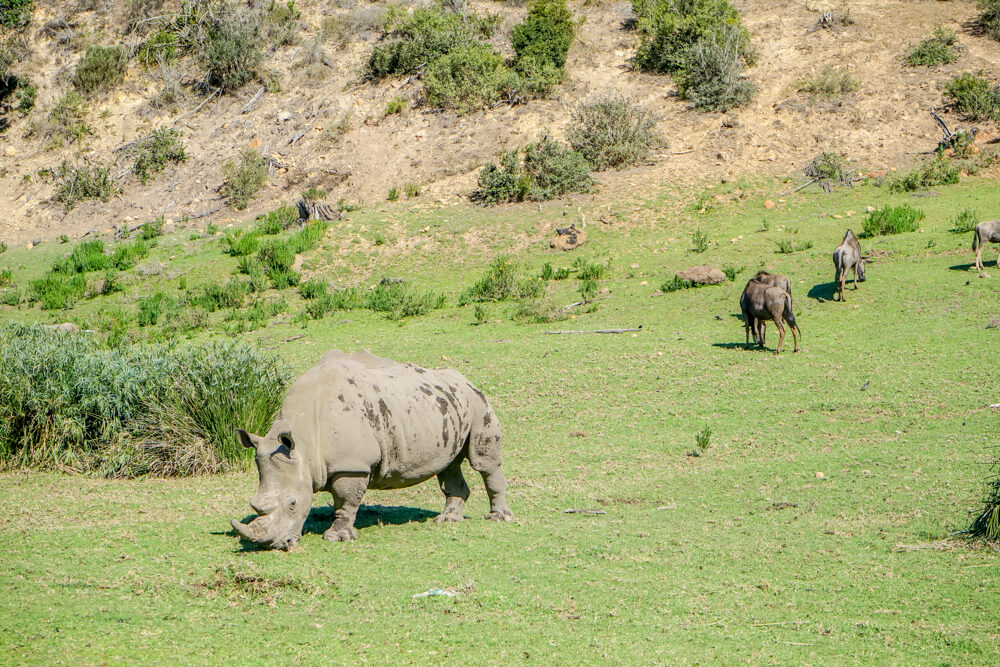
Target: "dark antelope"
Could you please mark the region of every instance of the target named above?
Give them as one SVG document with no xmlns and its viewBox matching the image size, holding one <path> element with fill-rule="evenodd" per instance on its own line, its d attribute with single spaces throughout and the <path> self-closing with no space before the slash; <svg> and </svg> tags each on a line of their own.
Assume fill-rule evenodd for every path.
<svg viewBox="0 0 1000 667">
<path fill-rule="evenodd" d="M 992 243 L 1000 243 L 1000 219 L 980 222 L 975 226 L 972 247 L 976 254 L 975 266 L 981 277 L 986 275 L 982 260 L 982 253 L 984 246 L 987 242 Z M 1000 256 L 996 265 L 1000 267 Z"/>
<path fill-rule="evenodd" d="M 784 321 L 788 323 L 793 335 L 795 353 L 799 350 L 798 339 L 801 334 L 794 317 L 791 295 L 780 287 L 773 286 L 752 278 L 747 284 L 740 298 L 740 305 L 744 320 L 747 346 L 749 347 L 750 334 L 753 329 L 755 344 L 764 347 L 762 332 L 765 320 L 772 320 L 778 329 L 780 337 L 775 353 L 780 355 L 785 335 Z"/>
<path fill-rule="evenodd" d="M 852 230 L 848 229 L 841 243 L 835 250 L 833 254 L 833 260 L 835 267 L 835 280 L 838 284 L 839 301 L 845 301 L 845 284 L 848 279 L 848 271 L 854 270 L 854 289 L 857 290 L 857 282 L 865 282 L 865 261 L 871 256 L 862 256 L 860 245 Z"/>
<path fill-rule="evenodd" d="M 773 274 L 762 270 L 757 272 L 753 279 L 768 285 L 781 288 L 791 296 L 792 295 L 789 277 L 779 274 Z M 760 345 L 766 346 L 766 321 L 759 321 L 755 319 L 752 325 L 755 341 L 759 341 Z"/>
</svg>

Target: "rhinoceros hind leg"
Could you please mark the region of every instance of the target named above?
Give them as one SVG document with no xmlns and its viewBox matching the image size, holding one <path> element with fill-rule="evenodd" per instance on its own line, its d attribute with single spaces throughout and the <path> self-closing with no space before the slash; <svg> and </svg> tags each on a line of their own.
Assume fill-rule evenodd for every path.
<svg viewBox="0 0 1000 667">
<path fill-rule="evenodd" d="M 470 490 L 464 478 L 461 468 L 463 457 L 460 456 L 441 472 L 437 475 L 441 489 L 445 496 L 445 509 L 435 518 L 435 522 L 463 521 L 463 507 L 470 494 Z"/>
<path fill-rule="evenodd" d="M 353 526 L 362 497 L 367 489 L 368 481 L 367 476 L 351 475 L 338 475 L 330 482 L 328 489 L 334 498 L 335 518 L 330 528 L 324 533 L 323 538 L 328 541 L 350 541 L 357 538 L 357 534 Z"/>
</svg>

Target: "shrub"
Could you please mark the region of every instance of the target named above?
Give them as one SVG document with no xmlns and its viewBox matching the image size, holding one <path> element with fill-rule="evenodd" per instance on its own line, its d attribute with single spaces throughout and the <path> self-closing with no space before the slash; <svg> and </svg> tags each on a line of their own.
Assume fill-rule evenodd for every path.
<svg viewBox="0 0 1000 667">
<path fill-rule="evenodd" d="M 141 237 L 131 243 L 122 243 L 117 246 L 109 259 L 109 265 L 120 270 L 125 270 L 135 266 L 138 262 L 149 254 L 150 247 Z"/>
<path fill-rule="evenodd" d="M 523 201 L 528 195 L 531 184 L 530 179 L 523 171 L 517 149 L 501 153 L 499 160 L 499 166 L 495 163 L 490 163 L 483 167 L 478 176 L 478 190 L 474 193 L 473 198 L 487 205 L 510 201 Z"/>
<path fill-rule="evenodd" d="M 939 154 L 938 156 L 906 174 L 893 177 L 888 183 L 889 190 L 893 192 L 911 192 L 921 189 L 938 185 L 955 184 L 959 182 L 959 167 L 953 164 L 951 160 Z"/>
<path fill-rule="evenodd" d="M 26 25 L 30 20 L 30 16 L 33 8 L 33 0 L 2 0 L 0 3 L 0 28 L 11 29 L 9 30 L 19 29 Z"/>
<path fill-rule="evenodd" d="M 294 0 L 283 3 L 273 1 L 265 18 L 264 26 L 269 38 L 275 46 L 281 46 L 294 44 L 301 28 L 301 13 L 295 6 Z"/>
<path fill-rule="evenodd" d="M 35 106 L 37 97 L 37 87 L 31 84 L 25 79 L 18 78 L 17 95 L 18 103 L 16 108 L 22 116 L 28 115 Z"/>
<path fill-rule="evenodd" d="M 832 184 L 841 184 L 850 183 L 850 175 L 847 162 L 842 155 L 830 152 L 823 152 L 811 160 L 804 170 L 805 176 L 818 182 L 828 192 Z"/>
<path fill-rule="evenodd" d="M 290 269 L 295 260 L 295 251 L 291 248 L 289 244 L 283 241 L 272 241 L 261 247 L 257 255 L 258 261 L 269 270 L 273 269 L 284 270 Z"/>
<path fill-rule="evenodd" d="M 330 312 L 345 310 L 353 310 L 361 308 L 363 304 L 363 295 L 356 287 L 347 289 L 335 290 L 322 294 L 307 304 L 306 311 L 312 319 L 319 319 Z"/>
<path fill-rule="evenodd" d="M 1000 86 L 993 86 L 980 70 L 975 74 L 968 72 L 962 73 L 947 83 L 945 87 L 945 97 L 950 98 L 952 104 L 956 110 L 962 113 L 970 120 L 1000 120 Z"/>
<path fill-rule="evenodd" d="M 858 84 L 849 70 L 826 66 L 814 77 L 799 84 L 798 91 L 809 94 L 811 98 L 833 98 L 857 90 Z"/>
<path fill-rule="evenodd" d="M 651 112 L 631 102 L 624 96 L 598 98 L 593 102 L 579 105 L 574 111 L 572 119 L 573 124 L 567 133 L 567 138 L 571 148 L 585 157 L 596 170 L 619 168 L 639 163 L 647 159 L 652 148 L 660 143 L 660 138 L 654 130 L 657 119 Z"/>
<path fill-rule="evenodd" d="M 930 66 L 951 63 L 959 57 L 955 49 L 956 37 L 954 32 L 945 30 L 940 26 L 936 26 L 932 37 L 924 40 L 910 51 L 904 59 L 904 64 L 911 66 Z"/>
<path fill-rule="evenodd" d="M 258 251 L 260 245 L 258 234 L 254 231 L 250 231 L 238 229 L 227 229 L 221 242 L 226 246 L 224 252 L 235 257 L 242 257 L 250 255 Z"/>
<path fill-rule="evenodd" d="M 108 168 L 100 165 L 71 167 L 64 161 L 58 170 L 58 177 L 62 180 L 57 184 L 53 199 L 63 205 L 66 211 L 72 210 L 79 201 L 89 199 L 99 199 L 105 203 L 113 195 L 117 193 L 117 189 L 111 180 Z"/>
<path fill-rule="evenodd" d="M 11 270 L 7 269 L 2 269 L 4 270 L 0 270 L 0 288 L 5 287 L 11 284 L 13 275 Z"/>
<path fill-rule="evenodd" d="M 260 215 L 255 219 L 254 232 L 261 235 L 275 235 L 297 223 L 300 219 L 299 212 L 296 206 L 283 206 L 271 211 Z"/>
<path fill-rule="evenodd" d="M 179 139 L 180 135 L 177 131 L 170 128 L 163 128 L 156 131 L 150 136 L 139 141 L 132 150 L 134 161 L 133 171 L 144 185 L 154 175 L 163 170 L 169 162 L 182 162 L 187 159 L 187 155 Z"/>
<path fill-rule="evenodd" d="M 55 273 L 48 273 L 40 279 L 29 281 L 29 296 L 32 300 L 40 302 L 42 310 L 52 310 L 72 308 L 77 300 L 82 299 L 86 291 L 87 282 L 84 274 L 76 274 L 69 277 Z"/>
<path fill-rule="evenodd" d="M 271 267 L 268 271 L 267 275 L 273 288 L 277 290 L 281 290 L 298 285 L 300 280 L 300 274 L 290 268 Z"/>
<path fill-rule="evenodd" d="M 982 503 L 984 507 L 975 516 L 969 530 L 971 535 L 993 541 L 1000 540 L 1000 462 L 995 455 L 990 468 L 990 476 L 986 482 Z"/>
<path fill-rule="evenodd" d="M 967 233 L 973 231 L 978 220 L 978 216 L 976 211 L 969 209 L 964 209 L 952 219 L 952 227 L 949 231 L 956 233 Z"/>
<path fill-rule="evenodd" d="M 708 249 L 709 245 L 707 235 L 700 229 L 692 232 L 692 243 L 693 245 L 692 250 L 697 253 L 703 253 Z"/>
<path fill-rule="evenodd" d="M 775 251 L 779 254 L 789 254 L 806 250 L 812 248 L 814 244 L 810 241 L 796 242 L 789 240 L 776 240 L 777 250 Z"/>
<path fill-rule="evenodd" d="M 138 326 L 143 327 L 156 325 L 165 308 L 169 308 L 175 305 L 176 300 L 168 296 L 162 291 L 157 291 L 153 295 L 139 299 L 137 322 Z"/>
<path fill-rule="evenodd" d="M 407 102 L 404 98 L 397 96 L 391 99 L 387 105 L 385 111 L 385 116 L 399 114 L 406 110 Z"/>
<path fill-rule="evenodd" d="M 435 107 L 452 108 L 462 113 L 493 105 L 501 99 L 502 94 L 512 88 L 512 78 L 503 58 L 490 45 L 474 43 L 459 47 L 431 62 L 427 67 L 423 80 L 428 104 Z"/>
<path fill-rule="evenodd" d="M 679 276 L 675 274 L 672 278 L 663 283 L 660 288 L 661 292 L 668 293 L 699 286 L 699 284 L 689 280 L 683 279 Z"/>
<path fill-rule="evenodd" d="M 299 231 L 289 237 L 287 243 L 293 254 L 299 254 L 307 252 L 316 248 L 329 227 L 329 223 L 324 220 L 314 220 L 308 224 Z"/>
<path fill-rule="evenodd" d="M 104 349 L 92 336 L 58 335 L 36 326 L 10 325 L 0 330 L 0 467 L 33 467 L 96 473 L 112 477 L 149 475 L 182 475 L 214 471 L 248 459 L 249 453 L 232 437 L 235 427 L 266 432 L 290 381 L 290 372 L 277 358 L 241 342 L 220 342 L 201 347 L 173 349 L 146 345 Z"/>
<path fill-rule="evenodd" d="M 84 120 L 87 113 L 86 105 L 80 95 L 74 91 L 67 91 L 55 104 L 47 117 L 47 122 L 34 130 L 49 141 L 46 149 L 59 148 L 67 142 L 78 141 L 88 134 L 89 130 Z"/>
<path fill-rule="evenodd" d="M 163 235 L 163 227 L 166 221 L 162 215 L 151 221 L 146 223 L 141 226 L 140 231 L 139 238 L 144 241 L 153 239 Z"/>
<path fill-rule="evenodd" d="M 532 58 L 536 63 L 551 65 L 561 73 L 564 69 L 569 48 L 572 43 L 574 35 L 574 26 L 571 13 L 566 6 L 565 0 L 533 0 L 525 21 L 514 27 L 510 36 L 511 44 L 515 52 L 515 63 Z"/>
<path fill-rule="evenodd" d="M 369 292 L 364 302 L 364 307 L 375 312 L 385 313 L 389 319 L 398 320 L 408 317 L 423 315 L 435 309 L 443 307 L 446 296 L 428 291 L 420 293 L 407 282 L 393 282 L 384 280 Z"/>
<path fill-rule="evenodd" d="M 755 92 L 755 85 L 742 75 L 741 49 L 742 35 L 739 28 L 728 26 L 701 38 L 687 50 L 685 57 L 686 65 L 676 76 L 680 98 L 690 101 L 698 110 L 724 112 L 734 107 L 741 106 L 749 102 Z"/>
<path fill-rule="evenodd" d="M 267 181 L 268 173 L 268 163 L 264 157 L 251 148 L 242 150 L 238 164 L 229 159 L 223 167 L 225 179 L 220 192 L 226 200 L 229 205 L 238 210 L 245 209 L 249 202 L 264 185 Z"/>
<path fill-rule="evenodd" d="M 916 231 L 917 223 L 925 217 L 925 213 L 906 204 L 899 206 L 887 205 L 868 214 L 864 221 L 861 235 L 864 239 L 879 235 L 888 235 Z"/>
<path fill-rule="evenodd" d="M 731 38 L 720 39 L 725 32 L 733 31 L 737 55 L 746 61 L 753 58 L 749 47 L 749 34 L 742 25 L 738 11 L 726 0 L 632 0 L 633 9 L 638 19 L 637 26 L 640 36 L 640 43 L 633 61 L 640 69 L 661 73 L 671 73 L 683 72 L 688 68 L 691 49 L 696 43 L 714 35 L 717 43 L 727 43 Z"/>
<path fill-rule="evenodd" d="M 83 58 L 79 61 L 72 80 L 74 87 L 84 95 L 91 96 L 99 92 L 106 92 L 120 83 L 124 78 L 127 67 L 127 57 L 122 47 L 118 46 L 105 47 L 97 45 L 89 45 Z"/>
<path fill-rule="evenodd" d="M 415 183 L 409 183 L 404 186 L 405 193 L 408 198 L 416 197 L 420 195 L 421 189 L 420 185 Z"/>
<path fill-rule="evenodd" d="M 591 262 L 581 257 L 576 259 L 573 264 L 573 268 L 577 273 L 577 278 L 581 280 L 599 280 L 604 277 L 608 269 L 608 265 Z"/>
<path fill-rule="evenodd" d="M 109 258 L 104 253 L 105 248 L 102 240 L 93 240 L 76 245 L 69 256 L 53 265 L 52 269 L 53 273 L 60 273 L 69 275 L 105 269 L 109 264 Z"/>
<path fill-rule="evenodd" d="M 727 280 L 731 281 L 735 281 L 736 277 L 743 271 L 743 268 L 730 265 L 724 265 L 722 268 L 723 273 L 726 275 Z"/>
<path fill-rule="evenodd" d="M 545 290 L 544 282 L 536 278 L 523 276 L 519 265 L 506 255 L 500 255 L 492 262 L 484 275 L 475 283 L 460 295 L 459 300 L 460 306 L 475 302 L 485 302 L 538 297 Z"/>
<path fill-rule="evenodd" d="M 529 299 L 519 303 L 513 313 L 511 319 L 517 323 L 536 324 L 550 323 L 567 319 L 571 316 L 565 309 L 554 304 L 547 299 Z"/>
<path fill-rule="evenodd" d="M 300 295 L 305 299 L 316 299 L 328 294 L 328 284 L 325 280 L 317 279 L 313 279 L 300 284 L 299 289 Z"/>
<path fill-rule="evenodd" d="M 219 17 L 205 34 L 203 48 L 201 56 L 207 70 L 207 81 L 212 86 L 222 88 L 225 93 L 237 90 L 257 76 L 263 60 L 259 19 L 255 14 L 232 10 L 219 12 Z"/>
<path fill-rule="evenodd" d="M 387 195 L 387 201 L 397 201 L 399 198 L 399 189 L 396 185 L 390 188 L 390 189 Z"/>
<path fill-rule="evenodd" d="M 216 283 L 208 283 L 202 286 L 199 292 L 192 300 L 192 304 L 199 306 L 210 312 L 228 308 L 233 308 L 242 305 L 245 296 L 249 291 L 249 284 L 243 281 L 231 280 L 223 286 Z"/>
<path fill-rule="evenodd" d="M 996 40 L 1000 40 L 1000 0 L 979 0 L 978 5 L 982 11 L 977 19 L 977 23 L 984 33 Z"/>
<path fill-rule="evenodd" d="M 591 165 L 584 156 L 551 140 L 544 141 L 526 146 L 524 150 L 523 167 L 525 174 L 530 180 L 528 195 L 530 199 L 541 201 L 550 199 L 572 192 L 586 192 L 593 186 L 593 180 L 590 175 Z"/>
<path fill-rule="evenodd" d="M 0 291 L 0 304 L 11 306 L 18 306 L 22 299 L 21 291 L 17 289 L 5 289 Z"/>
<path fill-rule="evenodd" d="M 176 34 L 170 31 L 162 29 L 156 32 L 139 47 L 136 57 L 143 64 L 148 67 L 159 64 L 171 63 L 176 60 L 180 44 L 179 40 Z"/>
</svg>

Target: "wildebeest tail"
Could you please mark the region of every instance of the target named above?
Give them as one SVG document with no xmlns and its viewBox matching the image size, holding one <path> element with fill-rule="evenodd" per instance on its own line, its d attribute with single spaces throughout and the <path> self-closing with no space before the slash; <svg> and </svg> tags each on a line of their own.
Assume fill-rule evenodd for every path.
<svg viewBox="0 0 1000 667">
<path fill-rule="evenodd" d="M 784 313 L 784 317 L 790 326 L 798 329 L 793 310 L 793 305 L 791 296 L 786 293 L 785 296 Z"/>
<path fill-rule="evenodd" d="M 973 235 L 972 250 L 977 250 L 979 246 L 979 232 L 978 228 L 973 230 Z"/>
</svg>

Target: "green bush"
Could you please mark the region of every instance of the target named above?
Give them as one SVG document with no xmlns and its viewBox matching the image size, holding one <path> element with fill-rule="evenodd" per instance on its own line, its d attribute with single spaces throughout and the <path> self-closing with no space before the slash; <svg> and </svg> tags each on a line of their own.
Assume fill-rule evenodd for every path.
<svg viewBox="0 0 1000 667">
<path fill-rule="evenodd" d="M 48 149 L 60 147 L 66 143 L 80 140 L 90 132 L 84 120 L 87 113 L 87 107 L 80 95 L 70 89 L 56 103 L 48 114 L 47 122 L 36 130 L 45 138 L 49 139 Z"/>
<path fill-rule="evenodd" d="M 242 257 L 254 254 L 258 251 L 260 244 L 259 237 L 255 231 L 249 231 L 237 228 L 232 229 L 227 229 L 221 241 L 225 247 L 224 252 L 235 257 Z"/>
<path fill-rule="evenodd" d="M 511 44 L 515 52 L 515 64 L 526 59 L 533 59 L 536 63 L 552 65 L 561 74 L 564 69 L 568 52 L 574 38 L 574 26 L 571 13 L 566 6 L 565 0 L 533 0 L 525 21 L 514 27 L 510 35 Z"/>
<path fill-rule="evenodd" d="M 800 83 L 798 90 L 808 94 L 813 98 L 833 98 L 857 90 L 859 84 L 848 70 L 827 66 L 822 69 L 816 76 Z"/>
<path fill-rule="evenodd" d="M 887 205 L 868 214 L 864 221 L 861 237 L 868 238 L 879 235 L 888 235 L 915 231 L 918 227 L 917 223 L 925 217 L 925 213 L 906 204 L 899 206 Z"/>
<path fill-rule="evenodd" d="M 264 20 L 264 28 L 270 41 L 276 46 L 282 46 L 294 44 L 301 29 L 301 13 L 295 6 L 294 0 L 290 0 L 284 3 L 272 1 Z"/>
<path fill-rule="evenodd" d="M 322 220 L 314 220 L 288 238 L 287 243 L 293 254 L 299 254 L 307 252 L 316 248 L 324 236 L 329 226 L 328 221 Z"/>
<path fill-rule="evenodd" d="M 172 348 L 145 345 L 105 348 L 92 336 L 55 334 L 37 326 L 9 325 L 0 328 L 0 467 L 70 470 L 114 477 L 131 477 L 149 474 L 184 475 L 215 471 L 233 465 L 245 466 L 251 453 L 237 443 L 233 434 L 236 427 L 266 432 L 290 382 L 290 372 L 277 358 L 242 342 L 225 341 L 200 347 Z"/>
<path fill-rule="evenodd" d="M 90 45 L 77 66 L 72 81 L 75 88 L 83 95 L 90 96 L 100 92 L 106 92 L 123 81 L 127 68 L 128 59 L 123 48 L 119 46 L 106 47 L 97 45 Z"/>
<path fill-rule="evenodd" d="M 498 102 L 504 94 L 516 86 L 517 80 L 506 66 L 504 59 L 490 45 L 475 43 L 459 47 L 429 64 L 423 79 L 427 103 L 433 107 L 453 108 L 462 113 L 490 106 Z"/>
<path fill-rule="evenodd" d="M 1000 41 L 1000 0 L 979 0 L 977 4 L 982 11 L 977 19 L 977 23 L 984 33 L 996 40 Z"/>
<path fill-rule="evenodd" d="M 264 58 L 261 48 L 261 37 L 259 17 L 251 13 L 245 14 L 234 9 L 220 13 L 219 17 L 205 34 L 202 54 L 202 59 L 207 70 L 207 77 L 209 85 L 221 88 L 225 92 L 234 92 L 257 76 Z"/>
<path fill-rule="evenodd" d="M 813 248 L 813 243 L 810 241 L 795 242 L 791 240 L 776 240 L 777 250 L 775 251 L 779 254 L 789 254 Z"/>
<path fill-rule="evenodd" d="M 401 114 L 406 110 L 407 104 L 406 99 L 398 96 L 396 96 L 391 99 L 387 105 L 384 113 L 387 117 L 389 115 Z"/>
<path fill-rule="evenodd" d="M 295 224 L 300 220 L 299 212 L 296 206 L 282 206 L 272 211 L 260 215 L 255 219 L 254 232 L 261 235 L 275 235 L 289 228 Z"/>
<path fill-rule="evenodd" d="M 384 280 L 369 292 L 364 302 L 364 307 L 375 312 L 384 313 L 389 319 L 398 320 L 408 317 L 424 315 L 433 310 L 443 307 L 445 302 L 445 295 L 431 292 L 418 292 L 411 284 L 404 282 L 393 282 Z"/>
<path fill-rule="evenodd" d="M 993 85 L 981 71 L 974 74 L 969 72 L 962 73 L 947 83 L 945 87 L 945 97 L 950 99 L 955 109 L 963 114 L 967 119 L 976 121 L 1000 119 L 1000 86 Z"/>
<path fill-rule="evenodd" d="M 493 163 L 486 165 L 480 172 L 478 181 L 479 189 L 474 195 L 475 199 L 486 204 L 494 204 L 506 201 L 522 201 L 526 199 L 543 201 L 572 192 L 586 192 L 592 187 L 593 181 L 590 175 L 591 166 L 584 156 L 553 141 L 545 140 L 535 144 L 530 144 L 523 149 L 523 158 L 519 158 L 518 151 L 509 151 L 501 154 L 499 167 Z"/>
<path fill-rule="evenodd" d="M 37 87 L 33 85 L 26 79 L 18 78 L 17 97 L 18 101 L 17 108 L 18 112 L 23 116 L 28 115 L 35 106 L 37 97 Z"/>
<path fill-rule="evenodd" d="M 165 168 L 169 162 L 183 162 L 188 157 L 180 141 L 180 133 L 170 128 L 164 128 L 154 131 L 152 135 L 139 141 L 132 150 L 134 162 L 133 170 L 143 184 Z"/>
<path fill-rule="evenodd" d="M 0 0 L 0 29 L 19 29 L 26 25 L 30 20 L 31 12 L 33 8 L 33 0 Z"/>
<path fill-rule="evenodd" d="M 976 211 L 969 209 L 964 209 L 952 219 L 952 227 L 949 231 L 956 233 L 967 233 L 973 230 L 978 221 L 978 215 Z"/>
<path fill-rule="evenodd" d="M 828 190 L 832 184 L 845 184 L 850 182 L 850 175 L 846 159 L 841 154 L 830 152 L 822 152 L 810 161 L 804 171 L 806 177 L 815 180 L 823 187 Z"/>
<path fill-rule="evenodd" d="M 119 190 L 111 181 L 109 168 L 98 165 L 85 165 L 77 167 L 71 167 L 64 161 L 60 167 L 57 175 L 60 180 L 57 184 L 53 199 L 63 205 L 66 211 L 72 210 L 79 201 L 89 199 L 98 199 L 105 202 Z"/>
<path fill-rule="evenodd" d="M 300 284 L 299 289 L 300 295 L 305 299 L 316 299 L 327 295 L 329 291 L 327 281 L 316 278 Z"/>
<path fill-rule="evenodd" d="M 585 157 L 597 171 L 612 168 L 621 168 L 645 161 L 653 148 L 661 143 L 661 138 L 655 133 L 656 116 L 646 109 L 634 104 L 622 96 L 598 98 L 592 102 L 579 105 L 573 112 L 572 124 L 566 135 L 571 148 Z"/>
<path fill-rule="evenodd" d="M 692 236 L 692 250 L 697 253 L 703 253 L 708 249 L 709 245 L 708 237 L 701 229 L 693 231 Z"/>
<path fill-rule="evenodd" d="M 84 274 L 75 274 L 69 277 L 55 273 L 49 273 L 39 279 L 29 281 L 29 299 L 40 302 L 42 310 L 55 310 L 72 308 L 77 300 L 82 299 L 86 291 L 87 283 Z"/>
<path fill-rule="evenodd" d="M 145 67 L 151 67 L 155 64 L 162 63 L 171 63 L 176 60 L 181 46 L 180 42 L 176 34 L 170 31 L 162 29 L 156 32 L 139 47 L 136 57 Z"/>
<path fill-rule="evenodd" d="M 133 267 L 142 259 L 149 255 L 150 247 L 141 237 L 131 243 L 125 243 L 119 244 L 109 258 L 109 265 L 120 270 L 126 270 Z"/>
<path fill-rule="evenodd" d="M 904 63 L 909 66 L 930 66 L 951 63 L 959 57 L 955 48 L 956 36 L 954 32 L 945 30 L 940 26 L 936 26 L 932 37 L 924 40 L 910 51 L 904 59 Z"/>
<path fill-rule="evenodd" d="M 519 302 L 511 317 L 513 321 L 525 324 L 542 324 L 560 321 L 568 319 L 571 315 L 565 309 L 556 305 L 544 298 L 536 298 Z"/>
<path fill-rule="evenodd" d="M 632 6 L 637 18 L 637 28 L 640 35 L 640 43 L 633 61 L 642 70 L 671 74 L 685 71 L 689 68 L 692 49 L 698 42 L 714 37 L 716 44 L 728 44 L 735 38 L 735 49 L 739 58 L 747 61 L 752 59 L 749 43 L 749 34 L 742 25 L 739 14 L 727 0 L 632 0 Z"/>
<path fill-rule="evenodd" d="M 353 310 L 361 308 L 365 302 L 362 292 L 355 288 L 327 291 L 309 302 L 306 307 L 307 314 L 314 319 L 319 319 L 331 312 Z"/>
<path fill-rule="evenodd" d="M 52 272 L 70 275 L 78 273 L 85 273 L 91 271 L 103 270 L 109 266 L 109 258 L 105 253 L 105 247 L 102 240 L 93 240 L 76 245 L 69 256 L 53 265 Z"/>
<path fill-rule="evenodd" d="M 210 312 L 228 308 L 234 308 L 242 305 L 245 296 L 251 289 L 247 282 L 235 280 L 231 280 L 223 286 L 217 283 L 208 283 L 202 286 L 192 300 L 192 304 L 199 306 Z"/>
<path fill-rule="evenodd" d="M 520 266 L 507 255 L 500 255 L 492 262 L 484 275 L 475 283 L 459 296 L 459 305 L 463 306 L 470 303 L 500 301 L 538 297 L 543 293 L 545 288 L 544 281 L 533 277 L 524 276 Z"/>
<path fill-rule="evenodd" d="M 140 229 L 139 238 L 144 241 L 150 240 L 163 235 L 163 227 L 165 223 L 164 216 L 161 215 L 152 221 L 143 224 Z"/>
<path fill-rule="evenodd" d="M 499 160 L 499 166 L 495 163 L 490 163 L 483 167 L 478 176 L 478 190 L 473 194 L 474 199 L 488 205 L 511 201 L 523 201 L 528 195 L 531 184 L 530 179 L 523 171 L 518 150 L 511 150 L 501 153 Z"/>
<path fill-rule="evenodd" d="M 938 155 L 934 159 L 926 161 L 923 165 L 905 174 L 895 176 L 888 181 L 888 189 L 892 192 L 911 192 L 938 185 L 955 184 L 959 182 L 960 168 L 953 163 L 950 159 L 942 155 Z"/>
<path fill-rule="evenodd" d="M 700 286 L 699 284 L 689 280 L 683 279 L 679 276 L 675 274 L 672 278 L 663 283 L 660 288 L 661 292 L 668 293 Z"/>
<path fill-rule="evenodd" d="M 298 285 L 301 278 L 300 274 L 290 268 L 273 267 L 268 270 L 267 275 L 273 288 L 277 290 L 281 290 Z"/>
<path fill-rule="evenodd" d="M 139 302 L 137 317 L 138 326 L 143 327 L 156 325 L 163 311 L 176 305 L 176 300 L 166 294 L 162 291 L 158 291 L 149 296 L 141 298 Z"/>
<path fill-rule="evenodd" d="M 715 111 L 724 112 L 734 107 L 745 105 L 751 100 L 756 90 L 754 84 L 742 75 L 741 51 L 743 35 L 740 28 L 728 25 L 699 39 L 685 52 L 685 68 L 675 74 L 680 97 L 691 102 L 694 107 L 702 111 Z"/>
<path fill-rule="evenodd" d="M 229 160 L 223 166 L 225 180 L 220 191 L 229 205 L 238 210 L 245 209 L 249 202 L 264 185 L 267 181 L 268 175 L 268 163 L 264 157 L 251 148 L 242 150 L 239 163 Z"/>
<path fill-rule="evenodd" d="M 1000 540 L 1000 460 L 995 455 L 990 468 L 990 475 L 986 482 L 982 503 L 984 508 L 976 514 L 968 531 L 972 536 L 979 537 L 992 541 Z"/>
</svg>

